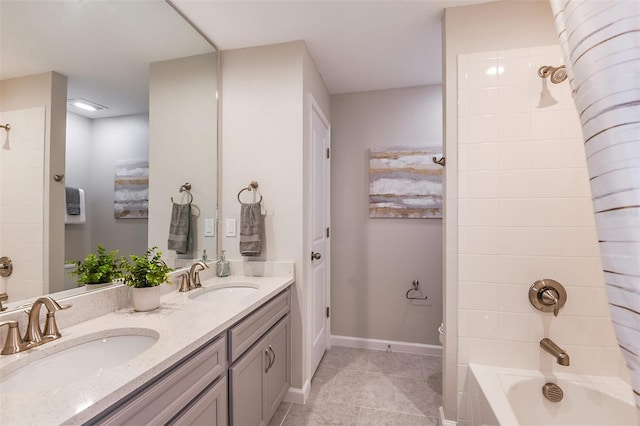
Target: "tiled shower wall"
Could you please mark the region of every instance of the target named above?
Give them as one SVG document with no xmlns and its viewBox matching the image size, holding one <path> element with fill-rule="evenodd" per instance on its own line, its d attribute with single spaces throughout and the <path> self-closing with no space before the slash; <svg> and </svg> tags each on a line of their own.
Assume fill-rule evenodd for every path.
<svg viewBox="0 0 640 426">
<path fill-rule="evenodd" d="M 8 135 L 3 129 L 0 132 L 0 255 L 12 258 L 14 267 L 12 275 L 6 278 L 0 277 L 0 292 L 8 292 L 9 301 L 19 300 L 42 294 L 43 286 L 44 226 L 44 193 L 45 107 L 33 108 L 2 112 L 0 122 L 12 125 Z M 9 149 L 5 149 L 7 135 Z"/>
<path fill-rule="evenodd" d="M 510 367 L 616 376 L 625 372 L 609 316 L 593 215 L 580 125 L 567 81 L 556 85 L 537 76 L 539 66 L 563 64 L 560 46 L 550 46 L 462 55 L 458 57 L 459 253 L 459 322 L 458 361 L 459 419 L 464 423 L 466 415 L 466 388 L 467 364 L 474 363 Z M 562 283 L 567 290 L 568 300 L 558 317 L 535 310 L 529 303 L 527 291 L 530 285 L 540 278 L 552 278 Z M 571 367 L 555 365 L 553 358 L 538 347 L 542 337 L 549 337 L 566 350 L 571 358 Z"/>
</svg>

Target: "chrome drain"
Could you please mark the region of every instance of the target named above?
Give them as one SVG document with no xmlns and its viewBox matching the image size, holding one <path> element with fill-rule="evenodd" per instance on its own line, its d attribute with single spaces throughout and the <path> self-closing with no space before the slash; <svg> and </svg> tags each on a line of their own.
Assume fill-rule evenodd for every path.
<svg viewBox="0 0 640 426">
<path fill-rule="evenodd" d="M 559 402 L 563 399 L 564 395 L 563 391 L 557 384 L 553 383 L 545 383 L 542 388 L 542 392 L 545 398 L 550 401 L 555 403 Z"/>
</svg>

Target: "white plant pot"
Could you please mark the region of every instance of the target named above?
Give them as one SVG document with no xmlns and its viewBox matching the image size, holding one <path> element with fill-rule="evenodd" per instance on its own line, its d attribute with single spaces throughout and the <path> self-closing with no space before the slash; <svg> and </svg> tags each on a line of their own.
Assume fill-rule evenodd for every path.
<svg viewBox="0 0 640 426">
<path fill-rule="evenodd" d="M 154 287 L 132 288 L 132 299 L 133 307 L 135 311 L 142 312 L 151 311 L 157 309 L 160 305 L 160 286 L 156 286 Z"/>
</svg>

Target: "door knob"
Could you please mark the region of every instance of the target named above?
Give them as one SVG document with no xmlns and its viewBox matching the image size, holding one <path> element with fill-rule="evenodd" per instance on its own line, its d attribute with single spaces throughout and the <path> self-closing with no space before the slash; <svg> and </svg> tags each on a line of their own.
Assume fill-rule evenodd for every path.
<svg viewBox="0 0 640 426">
<path fill-rule="evenodd" d="M 311 259 L 313 260 L 317 260 L 321 259 L 321 254 L 316 252 L 312 252 L 311 255 Z"/>
</svg>

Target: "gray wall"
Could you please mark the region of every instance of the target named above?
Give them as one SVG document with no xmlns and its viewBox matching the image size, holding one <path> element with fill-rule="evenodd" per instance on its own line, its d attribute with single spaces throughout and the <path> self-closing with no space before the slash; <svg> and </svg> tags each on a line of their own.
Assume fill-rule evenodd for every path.
<svg viewBox="0 0 640 426">
<path fill-rule="evenodd" d="M 421 343 L 438 344 L 437 329 L 442 319 L 442 219 L 370 219 L 368 211 L 368 174 L 369 148 L 405 145 L 442 144 L 442 87 L 435 85 L 337 95 L 331 98 L 332 151 L 331 162 L 331 262 L 331 304 L 332 308 L 331 329 L 332 335 Z M 414 279 L 419 280 L 430 306 L 414 304 L 404 297 Z"/>
<path fill-rule="evenodd" d="M 108 251 L 118 249 L 122 255 L 141 254 L 146 250 L 148 219 L 114 219 L 114 164 L 119 161 L 147 160 L 149 149 L 149 127 L 147 114 L 142 114 L 90 120 L 71 113 L 66 116 L 68 121 L 67 144 L 66 186 L 82 187 L 85 191 L 87 214 L 87 223 L 77 225 L 66 225 L 65 259 L 82 260 L 88 252 L 95 252 L 98 244 L 103 245 Z"/>
</svg>

